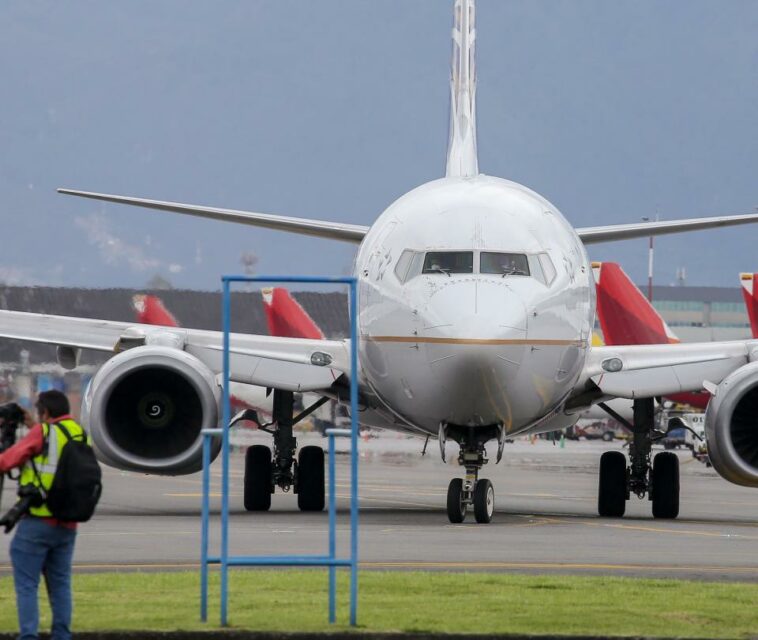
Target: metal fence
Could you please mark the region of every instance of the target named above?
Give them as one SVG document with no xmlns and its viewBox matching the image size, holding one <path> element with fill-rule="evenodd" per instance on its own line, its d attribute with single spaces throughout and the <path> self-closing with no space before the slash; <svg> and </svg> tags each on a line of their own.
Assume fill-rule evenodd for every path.
<svg viewBox="0 0 758 640">
<path fill-rule="evenodd" d="M 201 621 L 207 621 L 208 605 L 208 571 L 210 565 L 220 564 L 220 624 L 225 627 L 228 623 L 228 567 L 233 566 L 270 566 L 329 567 L 328 619 L 330 623 L 336 622 L 336 568 L 350 567 L 350 606 L 349 621 L 354 627 L 357 623 L 358 569 L 358 412 L 357 351 L 358 345 L 357 322 L 357 279 L 353 277 L 270 277 L 266 276 L 254 277 L 233 275 L 223 277 L 223 407 L 222 428 L 203 430 L 202 522 L 201 539 Z M 328 514 L 329 526 L 327 555 L 260 556 L 229 556 L 229 427 L 231 416 L 229 385 L 230 381 L 230 363 L 231 285 L 240 282 L 273 283 L 309 283 L 347 285 L 349 289 L 350 334 L 350 404 L 351 408 L 350 503 L 350 553 L 348 558 L 338 558 L 336 551 L 336 493 L 334 440 L 337 430 L 328 430 Z M 209 555 L 210 508 L 209 504 L 211 451 L 214 438 L 222 438 L 221 456 L 222 462 L 221 493 L 221 538 L 219 555 Z"/>
</svg>

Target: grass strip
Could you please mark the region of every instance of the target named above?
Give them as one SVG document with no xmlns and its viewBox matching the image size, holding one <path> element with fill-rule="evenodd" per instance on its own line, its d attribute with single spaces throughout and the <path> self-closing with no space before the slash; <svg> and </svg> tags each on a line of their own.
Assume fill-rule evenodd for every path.
<svg viewBox="0 0 758 640">
<path fill-rule="evenodd" d="M 568 634 L 572 635 L 743 638 L 758 635 L 758 584 L 627 578 L 431 572 L 383 572 L 365 571 L 360 573 L 359 629 L 365 631 L 436 632 L 455 633 Z M 219 575 L 211 574 L 209 624 L 199 622 L 199 576 L 196 572 L 74 574 L 75 631 L 134 630 L 197 630 L 218 628 Z M 339 571 L 338 626 L 327 625 L 327 572 L 322 570 L 230 570 L 229 622 L 232 628 L 251 630 L 300 631 L 324 631 L 347 628 L 348 574 Z M 12 578 L 0 578 L 0 631 L 15 631 L 17 627 Z M 43 588 L 41 592 L 42 629 L 49 628 L 50 614 Z"/>
</svg>

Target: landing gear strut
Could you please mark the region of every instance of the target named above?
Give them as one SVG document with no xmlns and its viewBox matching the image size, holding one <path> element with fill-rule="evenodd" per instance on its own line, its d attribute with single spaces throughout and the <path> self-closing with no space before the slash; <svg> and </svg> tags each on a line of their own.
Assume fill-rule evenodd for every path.
<svg viewBox="0 0 758 640">
<path fill-rule="evenodd" d="M 655 518 L 677 518 L 679 510 L 679 463 L 676 455 L 669 452 L 663 452 L 656 455 L 651 465 L 651 450 L 655 435 L 654 412 L 654 398 L 635 400 L 633 406 L 634 413 L 633 424 L 627 424 L 633 435 L 629 449 L 630 464 L 627 468 L 624 453 L 613 451 L 606 452 L 601 456 L 598 500 L 598 514 L 607 517 L 620 517 L 624 515 L 626 503 L 632 493 L 642 499 L 646 494 L 652 503 L 652 511 Z"/>
<path fill-rule="evenodd" d="M 273 419 L 271 425 L 261 425 L 261 429 L 272 434 L 274 439 L 273 458 L 269 447 L 261 445 L 254 445 L 248 448 L 246 455 L 244 483 L 244 507 L 250 511 L 264 511 L 269 509 L 271 504 L 271 495 L 277 486 L 285 493 L 294 487 L 294 491 L 298 496 L 298 507 L 303 511 L 323 511 L 325 502 L 324 453 L 322 447 L 308 446 L 301 449 L 298 462 L 294 462 L 297 441 L 293 434 L 293 426 L 327 400 L 325 398 L 293 418 L 294 394 L 290 391 L 274 390 Z M 274 429 L 268 429 L 272 425 L 276 425 Z"/>
<path fill-rule="evenodd" d="M 468 507 L 472 504 L 475 518 L 478 523 L 490 523 L 494 512 L 494 489 L 492 483 L 487 479 L 478 478 L 480 468 L 488 462 L 484 445 L 495 436 L 501 441 L 500 433 L 493 435 L 490 430 L 477 427 L 459 427 L 451 425 L 440 429 L 440 444 L 444 452 L 444 439 L 449 436 L 460 444 L 460 452 L 458 458 L 459 465 L 465 467 L 466 472 L 465 479 L 455 478 L 449 483 L 447 495 L 447 514 L 451 523 L 460 523 L 464 521 Z M 498 452 L 498 462 L 501 454 L 502 446 Z"/>
</svg>

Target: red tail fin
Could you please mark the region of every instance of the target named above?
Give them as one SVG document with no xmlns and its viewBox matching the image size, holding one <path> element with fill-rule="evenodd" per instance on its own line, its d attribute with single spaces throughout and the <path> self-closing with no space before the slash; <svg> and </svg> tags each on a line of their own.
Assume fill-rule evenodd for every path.
<svg viewBox="0 0 758 640">
<path fill-rule="evenodd" d="M 269 332 L 271 336 L 280 337 L 319 339 L 324 339 L 324 334 L 313 320 L 297 301 L 292 297 L 287 289 L 278 288 L 264 288 L 262 292 L 265 312 L 267 317 Z"/>
<path fill-rule="evenodd" d="M 740 279 L 744 298 L 750 322 L 752 334 L 753 338 L 758 338 L 758 299 L 756 296 L 758 292 L 755 287 L 755 280 L 758 279 L 758 274 L 746 273 L 740 273 Z"/>
<path fill-rule="evenodd" d="M 605 343 L 609 345 L 631 345 L 675 343 L 679 341 L 662 318 L 618 264 L 610 262 L 595 262 L 593 266 L 597 289 L 597 311 Z"/>
<path fill-rule="evenodd" d="M 178 327 L 179 324 L 172 314 L 165 308 L 161 299 L 156 296 L 139 294 L 132 297 L 132 301 L 137 317 L 137 321 L 143 324 Z"/>
</svg>

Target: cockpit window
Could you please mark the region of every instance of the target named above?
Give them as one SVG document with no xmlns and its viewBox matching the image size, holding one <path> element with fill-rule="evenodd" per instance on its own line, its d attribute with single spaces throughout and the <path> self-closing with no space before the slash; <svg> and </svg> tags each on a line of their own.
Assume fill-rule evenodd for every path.
<svg viewBox="0 0 758 640">
<path fill-rule="evenodd" d="M 545 283 L 549 286 L 554 280 L 556 278 L 557 272 L 550 257 L 547 253 L 542 253 L 538 255 L 538 258 L 543 270 L 545 279 Z"/>
<path fill-rule="evenodd" d="M 523 254 L 510 253 L 482 252 L 480 256 L 480 273 L 485 274 L 497 274 L 505 276 L 517 275 L 520 276 L 530 276 L 530 271 L 527 256 Z"/>
<path fill-rule="evenodd" d="M 425 258 L 423 265 L 422 273 L 426 274 L 437 273 L 444 273 L 448 274 L 457 273 L 473 273 L 473 252 L 427 252 Z"/>
<path fill-rule="evenodd" d="M 410 250 L 404 250 L 397 263 L 394 271 L 396 276 L 400 282 L 405 282 L 408 274 L 408 270 L 414 256 L 414 252 Z"/>
</svg>

